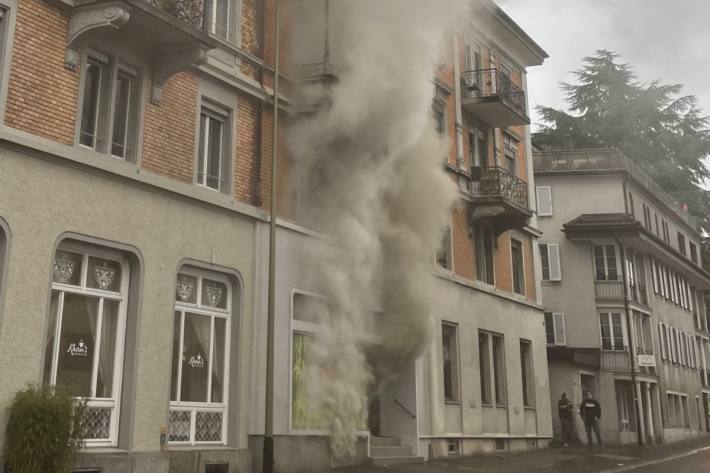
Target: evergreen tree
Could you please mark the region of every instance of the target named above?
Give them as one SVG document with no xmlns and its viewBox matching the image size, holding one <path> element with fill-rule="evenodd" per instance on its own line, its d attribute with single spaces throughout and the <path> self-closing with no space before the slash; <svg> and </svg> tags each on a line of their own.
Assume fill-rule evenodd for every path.
<svg viewBox="0 0 710 473">
<path fill-rule="evenodd" d="M 540 130 L 533 134 L 533 142 L 542 149 L 615 147 L 646 170 L 671 196 L 688 207 L 689 213 L 697 218 L 704 233 L 710 229 L 710 193 L 702 187 L 710 175 L 705 159 L 710 155 L 710 119 L 702 114 L 693 95 L 681 95 L 682 84 L 662 84 L 658 80 L 648 83 L 640 82 L 630 65 L 620 62 L 618 54 L 605 50 L 598 50 L 594 56 L 584 58 L 582 67 L 574 72 L 576 83 L 561 83 L 569 111 L 542 106 L 537 108 L 542 121 Z M 703 246 L 703 254 L 710 254 L 707 241 Z M 710 265 L 710 260 L 705 259 L 706 270 Z"/>
</svg>

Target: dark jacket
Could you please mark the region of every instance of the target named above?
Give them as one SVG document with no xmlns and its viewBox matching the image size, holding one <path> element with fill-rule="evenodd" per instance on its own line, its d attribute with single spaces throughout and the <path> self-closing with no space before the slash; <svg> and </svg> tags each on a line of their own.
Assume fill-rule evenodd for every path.
<svg viewBox="0 0 710 473">
<path fill-rule="evenodd" d="M 565 419 L 571 419 L 573 415 L 573 406 L 569 399 L 560 399 L 558 403 L 559 417 Z"/>
<path fill-rule="evenodd" d="M 581 404 L 579 410 L 580 415 L 584 420 L 586 422 L 592 422 L 596 418 L 601 418 L 601 407 L 598 401 L 592 398 L 584 399 Z"/>
</svg>

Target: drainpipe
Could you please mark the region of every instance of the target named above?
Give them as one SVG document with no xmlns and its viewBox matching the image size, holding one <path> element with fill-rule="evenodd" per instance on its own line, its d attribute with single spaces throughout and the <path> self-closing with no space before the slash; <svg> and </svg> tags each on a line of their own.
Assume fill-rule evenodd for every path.
<svg viewBox="0 0 710 473">
<path fill-rule="evenodd" d="M 279 93 L 279 58 L 280 0 L 275 0 L 274 67 L 272 154 L 271 158 L 270 209 L 269 253 L 268 282 L 267 335 L 266 358 L 265 426 L 262 473 L 273 473 L 274 461 L 273 415 L 274 383 L 274 334 L 275 312 L 275 269 L 276 225 L 277 213 L 276 196 L 278 141 Z"/>
<path fill-rule="evenodd" d="M 627 333 L 629 334 L 629 356 L 631 365 L 631 375 L 632 389 L 634 401 L 634 406 L 636 421 L 637 443 L 640 447 L 644 446 L 644 440 L 641 434 L 641 425 L 639 403 L 636 386 L 635 356 L 634 351 L 633 333 L 631 323 L 631 315 L 629 309 L 629 299 L 626 269 L 626 253 L 625 248 L 615 231 L 614 238 L 620 249 L 622 262 L 622 279 L 624 299 L 624 305 L 626 316 Z"/>
</svg>

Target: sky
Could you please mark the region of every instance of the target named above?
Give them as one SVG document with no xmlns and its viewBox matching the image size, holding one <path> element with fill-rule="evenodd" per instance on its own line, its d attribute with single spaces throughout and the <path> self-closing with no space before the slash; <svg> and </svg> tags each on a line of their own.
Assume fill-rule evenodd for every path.
<svg viewBox="0 0 710 473">
<path fill-rule="evenodd" d="M 710 0 L 498 0 L 497 2 L 550 56 L 543 65 L 528 69 L 528 86 L 533 126 L 539 121 L 533 107 L 540 105 L 564 108 L 564 97 L 559 88 L 559 81 L 574 82 L 571 72 L 579 68 L 583 57 L 593 55 L 597 49 L 607 49 L 622 54 L 621 60 L 630 64 L 636 71 L 639 80 L 646 83 L 658 78 L 664 83 L 679 83 L 684 85 L 683 93 L 696 95 L 705 115 L 710 114 Z"/>
</svg>

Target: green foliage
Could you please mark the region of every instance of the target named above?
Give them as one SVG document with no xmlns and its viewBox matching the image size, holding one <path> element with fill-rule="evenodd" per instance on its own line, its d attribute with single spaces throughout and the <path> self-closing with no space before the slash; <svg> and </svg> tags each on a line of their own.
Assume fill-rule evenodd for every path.
<svg viewBox="0 0 710 473">
<path fill-rule="evenodd" d="M 682 84 L 663 84 L 658 81 L 643 83 L 638 81 L 632 68 L 627 64 L 619 62 L 619 54 L 600 49 L 594 56 L 584 58 L 582 67 L 575 72 L 576 84 L 562 83 L 569 111 L 558 110 L 550 107 L 537 107 L 542 119 L 542 127 L 533 137 L 533 142 L 542 149 L 561 148 L 587 148 L 614 147 L 619 149 L 643 168 L 671 195 L 680 202 L 687 204 L 689 212 L 698 219 L 704 231 L 710 230 L 710 194 L 702 187 L 710 175 L 705 159 L 710 155 L 710 119 L 702 114 L 693 95 L 681 95 Z"/>
<path fill-rule="evenodd" d="M 68 389 L 60 387 L 38 386 L 30 386 L 18 392 L 10 405 L 4 450 L 4 456 L 11 473 L 67 473 L 74 467 L 78 452 L 83 444 L 83 428 L 82 421 L 85 411 L 85 403 L 74 398 Z"/>
</svg>

